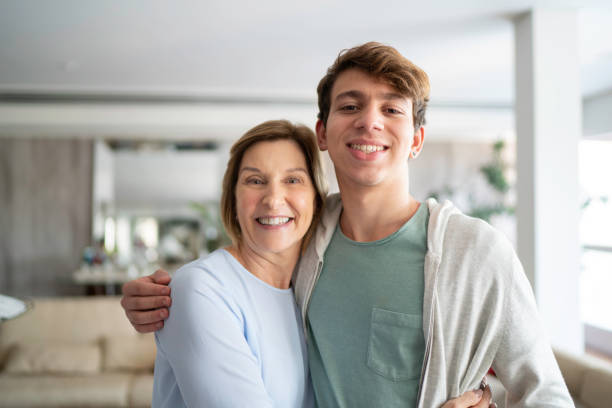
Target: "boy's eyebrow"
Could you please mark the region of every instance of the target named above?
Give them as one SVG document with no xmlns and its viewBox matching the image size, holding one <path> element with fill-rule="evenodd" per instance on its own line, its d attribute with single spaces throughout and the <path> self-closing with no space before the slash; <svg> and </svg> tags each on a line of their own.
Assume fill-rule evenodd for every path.
<svg viewBox="0 0 612 408">
<path fill-rule="evenodd" d="M 365 95 L 361 92 L 356 90 L 350 90 L 341 93 L 337 95 L 335 99 L 337 100 L 345 98 L 354 98 L 358 99 L 363 97 Z"/>
<path fill-rule="evenodd" d="M 406 96 L 395 92 L 391 92 L 389 93 L 384 93 L 381 95 L 383 99 L 388 100 L 398 100 L 396 99 L 406 100 L 407 98 Z"/>
<path fill-rule="evenodd" d="M 350 90 L 341 93 L 337 95 L 335 99 L 338 100 L 345 98 L 352 98 L 359 99 L 364 97 L 364 93 L 360 91 L 356 90 Z M 379 94 L 385 100 L 395 100 L 399 99 L 404 100 L 408 98 L 400 93 L 394 92 L 390 92 L 386 93 Z"/>
</svg>

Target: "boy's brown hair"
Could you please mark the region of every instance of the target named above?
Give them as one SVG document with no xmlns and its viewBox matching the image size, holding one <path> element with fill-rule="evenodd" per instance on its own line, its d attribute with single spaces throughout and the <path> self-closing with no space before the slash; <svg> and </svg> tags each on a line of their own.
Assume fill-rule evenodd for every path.
<svg viewBox="0 0 612 408">
<path fill-rule="evenodd" d="M 369 42 L 359 46 L 341 51 L 334 63 L 329 68 L 326 75 L 322 78 L 317 87 L 319 112 L 317 117 L 326 125 L 330 110 L 331 102 L 331 92 L 334 84 L 339 75 L 346 70 L 356 68 L 390 85 L 401 94 L 411 99 L 413 106 L 413 119 L 415 131 L 425 124 L 425 113 L 429 97 L 430 88 L 428 76 L 425 72 L 400 54 L 395 48 L 375 42 Z"/>
</svg>

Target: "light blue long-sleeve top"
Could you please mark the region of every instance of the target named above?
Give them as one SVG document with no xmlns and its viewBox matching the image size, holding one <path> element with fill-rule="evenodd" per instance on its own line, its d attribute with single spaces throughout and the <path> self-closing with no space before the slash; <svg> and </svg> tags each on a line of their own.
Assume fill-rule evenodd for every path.
<svg viewBox="0 0 612 408">
<path fill-rule="evenodd" d="M 154 376 L 153 407 L 281 407 L 310 408 L 314 405 L 301 318 L 295 302 L 292 289 L 283 290 L 270 286 L 250 273 L 225 250 L 217 250 L 208 256 L 181 267 L 174 275 L 171 283 L 172 303 L 164 328 L 156 333 L 157 353 Z"/>
</svg>

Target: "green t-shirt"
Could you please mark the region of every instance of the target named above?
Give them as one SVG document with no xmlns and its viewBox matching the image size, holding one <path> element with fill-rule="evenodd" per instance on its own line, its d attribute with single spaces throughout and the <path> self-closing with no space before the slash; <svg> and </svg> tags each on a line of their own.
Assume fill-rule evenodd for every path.
<svg viewBox="0 0 612 408">
<path fill-rule="evenodd" d="M 325 253 L 323 269 L 312 294 L 307 315 L 308 327 L 308 349 L 310 369 L 318 406 L 322 408 L 341 407 L 345 408 L 364 407 L 415 407 L 425 347 L 422 324 L 424 281 L 424 260 L 427 248 L 426 238 L 429 213 L 426 205 L 421 205 L 414 216 L 392 235 L 377 241 L 363 243 L 350 240 L 337 228 Z"/>
</svg>

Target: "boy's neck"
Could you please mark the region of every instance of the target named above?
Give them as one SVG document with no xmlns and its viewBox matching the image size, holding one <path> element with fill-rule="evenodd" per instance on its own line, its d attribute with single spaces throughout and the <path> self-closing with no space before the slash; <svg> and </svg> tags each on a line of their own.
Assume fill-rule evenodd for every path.
<svg viewBox="0 0 612 408">
<path fill-rule="evenodd" d="M 352 240 L 360 242 L 371 242 L 387 237 L 401 228 L 416 212 L 419 207 L 420 203 L 411 196 L 409 192 L 408 184 L 401 185 L 362 187 L 358 188 L 339 186 L 343 205 L 343 210 L 340 220 L 340 226 L 344 234 Z"/>
</svg>

